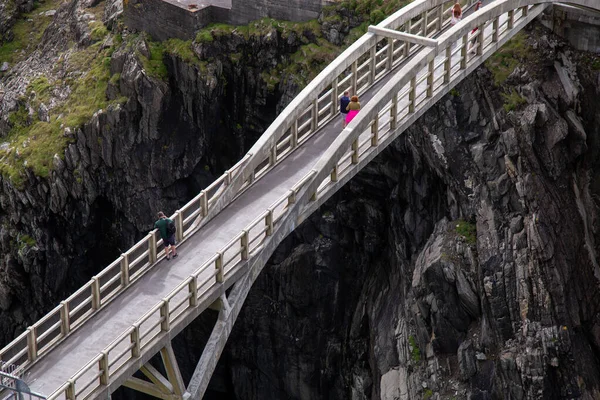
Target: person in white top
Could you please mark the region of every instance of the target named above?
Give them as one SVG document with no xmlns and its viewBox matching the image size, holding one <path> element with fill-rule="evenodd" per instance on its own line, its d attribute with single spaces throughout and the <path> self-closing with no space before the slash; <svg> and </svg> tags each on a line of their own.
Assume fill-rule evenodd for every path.
<svg viewBox="0 0 600 400">
<path fill-rule="evenodd" d="M 451 24 L 454 25 L 459 22 L 462 18 L 462 10 L 461 5 L 457 1 L 451 9 L 451 14 L 452 12 L 451 19 Z"/>
</svg>

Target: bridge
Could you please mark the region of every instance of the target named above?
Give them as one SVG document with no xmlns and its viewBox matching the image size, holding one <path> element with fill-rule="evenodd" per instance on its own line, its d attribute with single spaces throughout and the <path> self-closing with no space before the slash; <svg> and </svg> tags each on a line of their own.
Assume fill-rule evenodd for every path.
<svg viewBox="0 0 600 400">
<path fill-rule="evenodd" d="M 123 385 L 162 399 L 202 398 L 236 319 L 253 283 L 281 241 L 441 98 L 551 4 L 552 0 L 496 0 L 451 27 L 447 10 L 453 3 L 442 0 L 416 0 L 368 31 L 319 74 L 284 110 L 243 158 L 171 217 L 176 223 L 181 255 L 177 260 L 165 261 L 161 252 L 165 245 L 154 230 L 0 351 L 0 360 L 20 366 L 14 375 L 22 376 L 33 392 L 48 399 L 80 399 L 105 398 Z M 218 311 L 218 318 L 190 382 L 183 383 L 170 341 L 192 321 L 209 308 Z M 360 95 L 364 107 L 346 128 L 342 128 L 338 113 L 338 99 L 345 89 Z M 570 5 L 600 9 L 599 0 L 570 0 Z M 162 357 L 166 377 L 148 361 L 158 353 Z M 467 48 L 474 42 L 474 53 Z"/>
</svg>

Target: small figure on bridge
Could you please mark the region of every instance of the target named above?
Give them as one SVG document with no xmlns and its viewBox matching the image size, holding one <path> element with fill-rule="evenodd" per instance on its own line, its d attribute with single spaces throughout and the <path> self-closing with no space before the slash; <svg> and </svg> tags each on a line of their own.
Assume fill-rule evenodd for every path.
<svg viewBox="0 0 600 400">
<path fill-rule="evenodd" d="M 478 34 L 470 41 L 469 48 L 469 53 L 476 53 L 476 46 L 479 42 L 480 34 Z M 475 11 L 477 11 L 482 5 L 482 1 L 480 0 L 475 4 L 474 12 Z M 475 27 L 471 32 L 471 36 L 475 35 L 478 30 L 478 27 Z"/>
<path fill-rule="evenodd" d="M 155 223 L 155 228 L 159 230 L 162 239 L 164 244 L 166 257 L 167 261 L 171 259 L 171 253 L 173 258 L 175 258 L 178 256 L 176 249 L 175 233 L 176 231 L 175 225 L 173 221 L 165 216 L 165 215 L 162 211 L 158 211 L 158 219 Z"/>
<path fill-rule="evenodd" d="M 345 91 L 343 95 L 340 99 L 340 114 L 342 118 L 343 122 L 343 126 L 345 129 L 346 123 L 346 119 L 348 112 L 347 107 L 350 102 L 349 93 L 348 91 Z"/>
<path fill-rule="evenodd" d="M 459 2 L 456 2 L 452 8 L 451 9 L 452 16 L 451 19 L 451 25 L 454 25 L 458 23 L 462 18 L 462 10 L 461 6 Z"/>
<path fill-rule="evenodd" d="M 356 95 L 351 97 L 350 102 L 345 109 L 349 112 L 346 116 L 346 125 L 349 124 L 359 111 L 361 107 L 358 96 L 357 97 Z"/>
</svg>

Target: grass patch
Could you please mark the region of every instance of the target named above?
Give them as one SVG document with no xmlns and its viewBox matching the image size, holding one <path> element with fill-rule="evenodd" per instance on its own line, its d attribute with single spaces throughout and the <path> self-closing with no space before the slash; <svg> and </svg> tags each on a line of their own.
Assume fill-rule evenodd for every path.
<svg viewBox="0 0 600 400">
<path fill-rule="evenodd" d="M 530 56 L 530 48 L 526 41 L 527 36 L 523 32 L 519 32 L 495 53 L 485 62 L 486 67 L 491 71 L 494 77 L 494 81 L 497 86 L 501 85 L 506 81 L 508 77 L 520 63 L 528 60 Z"/>
<path fill-rule="evenodd" d="M 198 57 L 194 52 L 192 48 L 192 40 L 185 41 L 178 39 L 173 38 L 168 40 L 164 43 L 166 52 L 172 55 L 179 57 L 183 61 L 189 64 L 197 66 L 202 72 L 206 72 L 207 68 L 207 64 L 205 61 L 201 61 Z"/>
<path fill-rule="evenodd" d="M 408 339 L 410 352 L 411 352 L 411 359 L 415 362 L 420 362 L 421 360 L 421 355 L 420 350 L 413 335 L 410 335 Z"/>
<path fill-rule="evenodd" d="M 90 33 L 91 39 L 95 42 L 97 42 L 103 40 L 108 35 L 108 31 L 106 27 L 103 23 L 102 21 L 93 21 L 89 23 Z"/>
<path fill-rule="evenodd" d="M 26 234 L 21 234 L 23 235 L 19 235 L 18 239 L 19 245 L 19 250 L 21 250 L 26 247 L 32 247 L 36 245 L 36 240 L 34 239 L 30 236 Z"/>
<path fill-rule="evenodd" d="M 433 391 L 429 388 L 425 390 L 423 394 L 423 400 L 428 400 L 432 398 L 433 396 Z"/>
<path fill-rule="evenodd" d="M 51 88 L 56 85 L 70 85 L 71 93 L 65 102 L 52 110 L 49 122 L 39 121 L 36 115 L 30 117 L 24 105 L 8 116 L 12 127 L 5 140 L 10 144 L 9 150 L 0 156 L 0 173 L 8 177 L 18 188 L 22 188 L 25 180 L 24 169 L 31 169 L 37 176 L 48 177 L 52 169 L 54 156 L 64 157 L 64 149 L 74 139 L 64 134 L 64 128 L 76 128 L 89 121 L 95 112 L 111 104 L 106 97 L 106 91 L 110 75 L 110 57 L 114 49 L 101 49 L 101 43 L 97 43 L 72 55 L 66 63 L 70 78 L 62 82 L 50 82 L 44 77 L 35 78 L 26 89 L 28 93 L 36 92 L 36 98 L 32 106 L 49 99 Z M 123 102 L 122 98 L 114 102 Z"/>
<path fill-rule="evenodd" d="M 464 238 L 467 243 L 472 245 L 476 243 L 477 239 L 476 225 L 472 223 L 462 220 L 458 220 L 456 223 L 456 233 Z"/>
<path fill-rule="evenodd" d="M 528 101 L 522 96 L 514 89 L 511 89 L 509 93 L 502 93 L 505 102 L 503 105 L 504 111 L 509 112 L 515 110 L 519 107 Z"/>
<path fill-rule="evenodd" d="M 163 43 L 146 40 L 150 56 L 146 57 L 140 54 L 139 55 L 142 62 L 144 68 L 148 75 L 156 78 L 162 80 L 166 80 L 168 77 L 168 72 L 166 66 L 164 62 L 164 56 L 165 48 Z"/>
<path fill-rule="evenodd" d="M 12 29 L 14 36 L 12 41 L 4 43 L 0 46 L 0 64 L 6 62 L 13 64 L 25 58 L 34 51 L 40 42 L 43 34 L 53 18 L 52 16 L 39 15 L 39 14 L 58 7 L 62 2 L 62 0 L 53 0 L 55 1 L 36 2 L 33 9 L 30 13 L 24 14 L 17 20 Z"/>
</svg>

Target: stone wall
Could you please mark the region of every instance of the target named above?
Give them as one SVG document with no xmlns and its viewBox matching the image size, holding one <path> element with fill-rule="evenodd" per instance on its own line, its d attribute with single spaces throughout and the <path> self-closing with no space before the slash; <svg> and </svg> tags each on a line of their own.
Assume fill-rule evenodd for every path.
<svg viewBox="0 0 600 400">
<path fill-rule="evenodd" d="M 557 34 L 563 37 L 575 48 L 579 50 L 600 53 L 600 14 L 589 9 L 584 9 L 572 6 L 560 4 L 556 4 L 543 15 L 542 24 L 551 29 Z"/>
<path fill-rule="evenodd" d="M 232 0 L 232 7 L 229 21 L 233 24 L 246 24 L 250 21 L 265 17 L 270 17 L 275 19 L 297 21 L 304 21 L 317 18 L 322 7 L 331 3 L 333 1 L 321 0 Z"/>
<path fill-rule="evenodd" d="M 201 9 L 193 10 L 187 9 L 165 0 L 130 0 L 124 2 L 124 10 L 125 22 L 128 27 L 135 30 L 148 32 L 155 40 L 163 40 L 171 38 L 179 38 L 185 40 L 193 38 L 195 32 L 202 27 L 214 22 L 224 22 L 228 21 L 229 10 L 220 7 L 210 6 Z"/>
<path fill-rule="evenodd" d="M 211 5 L 200 9 L 192 10 L 186 8 L 171 0 L 124 0 L 124 7 L 125 23 L 130 29 L 148 32 L 154 39 L 163 40 L 174 37 L 185 40 L 193 38 L 195 31 L 211 23 L 221 22 L 237 25 L 246 24 L 251 21 L 265 17 L 269 17 L 282 20 L 299 21 L 304 21 L 317 18 L 323 6 L 333 3 L 333 0 L 232 0 L 230 7 Z"/>
</svg>

